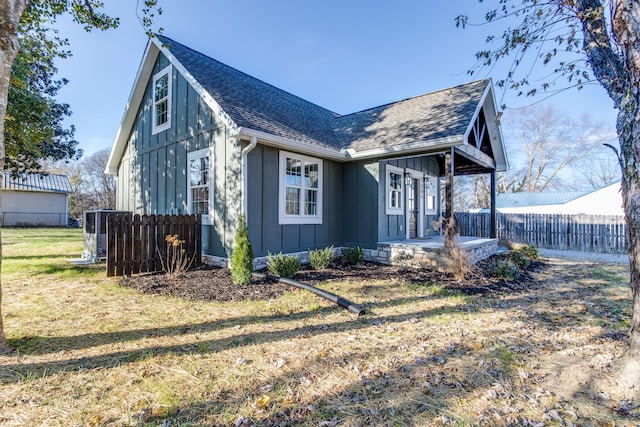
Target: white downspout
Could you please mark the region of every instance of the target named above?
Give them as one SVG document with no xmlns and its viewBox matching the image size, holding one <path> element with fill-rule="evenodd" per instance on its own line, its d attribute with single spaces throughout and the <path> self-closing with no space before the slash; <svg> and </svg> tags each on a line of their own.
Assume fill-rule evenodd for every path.
<svg viewBox="0 0 640 427">
<path fill-rule="evenodd" d="M 257 136 L 251 136 L 249 145 L 245 147 L 242 151 L 242 186 L 243 190 L 242 195 L 242 212 L 245 216 L 245 220 L 248 222 L 247 215 L 248 217 L 248 200 L 247 196 L 248 192 L 248 154 L 256 147 L 257 143 Z"/>
</svg>

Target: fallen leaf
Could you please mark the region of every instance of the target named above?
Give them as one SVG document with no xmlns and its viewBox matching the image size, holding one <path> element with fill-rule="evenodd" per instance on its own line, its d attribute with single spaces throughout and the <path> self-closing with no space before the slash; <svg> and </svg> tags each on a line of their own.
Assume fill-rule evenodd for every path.
<svg viewBox="0 0 640 427">
<path fill-rule="evenodd" d="M 306 377 L 301 377 L 299 380 L 301 385 L 304 387 L 308 387 L 310 386 L 312 382 Z"/>
<path fill-rule="evenodd" d="M 266 395 L 263 395 L 255 401 L 253 405 L 256 409 L 263 410 L 269 405 L 271 400 L 270 396 Z"/>
</svg>

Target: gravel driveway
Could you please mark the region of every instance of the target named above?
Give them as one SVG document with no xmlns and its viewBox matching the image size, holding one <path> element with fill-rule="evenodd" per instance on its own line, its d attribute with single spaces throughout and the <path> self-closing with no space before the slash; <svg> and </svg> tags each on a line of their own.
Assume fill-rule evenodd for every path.
<svg viewBox="0 0 640 427">
<path fill-rule="evenodd" d="M 539 248 L 539 251 L 542 257 L 549 258 L 557 258 L 606 263 L 629 264 L 629 258 L 627 254 L 609 254 L 586 252 L 577 251 L 555 250 L 545 249 Z"/>
</svg>

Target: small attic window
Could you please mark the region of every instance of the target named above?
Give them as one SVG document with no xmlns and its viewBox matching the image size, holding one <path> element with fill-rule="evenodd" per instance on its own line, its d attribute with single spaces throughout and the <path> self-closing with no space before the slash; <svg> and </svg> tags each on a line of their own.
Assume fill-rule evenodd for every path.
<svg viewBox="0 0 640 427">
<path fill-rule="evenodd" d="M 153 98 L 154 102 L 153 111 L 153 126 L 152 133 L 155 134 L 171 127 L 171 75 L 172 67 L 170 65 L 154 75 L 153 80 Z"/>
</svg>

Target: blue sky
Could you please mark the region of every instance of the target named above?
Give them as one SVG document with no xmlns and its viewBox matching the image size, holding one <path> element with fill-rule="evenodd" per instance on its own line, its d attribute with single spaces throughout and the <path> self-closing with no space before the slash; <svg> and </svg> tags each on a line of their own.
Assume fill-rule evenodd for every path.
<svg viewBox="0 0 640 427">
<path fill-rule="evenodd" d="M 453 21 L 458 14 L 467 14 L 479 21 L 489 6 L 473 0 L 455 0 L 444 2 L 413 0 L 384 1 L 380 0 L 324 0 L 320 1 L 286 0 L 161 0 L 164 13 L 157 21 L 166 36 L 260 79 L 338 113 L 345 114 L 452 86 L 478 78 L 493 77 L 494 81 L 504 76 L 504 66 L 479 72 L 473 78 L 465 72 L 474 65 L 474 52 L 484 48 L 484 39 L 489 32 L 500 34 L 502 29 L 496 26 L 458 29 Z M 136 2 L 132 0 L 107 0 L 106 11 L 121 18 L 120 28 L 104 32 L 86 32 L 68 19 L 61 19 L 57 25 L 61 35 L 69 38 L 74 57 L 58 62 L 59 74 L 71 82 L 61 90 L 59 100 L 71 104 L 73 115 L 69 122 L 76 126 L 76 138 L 87 154 L 111 146 L 120 123 L 147 40 L 136 14 Z M 581 91 L 571 90 L 541 102 L 555 104 L 560 111 L 577 117 L 586 113 L 614 129 L 616 111 L 601 86 L 590 86 Z M 531 98 L 517 98 L 508 91 L 503 98 L 509 107 L 517 108 L 530 104 Z"/>
</svg>

